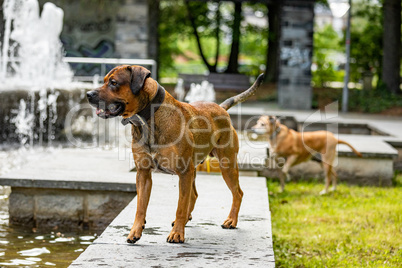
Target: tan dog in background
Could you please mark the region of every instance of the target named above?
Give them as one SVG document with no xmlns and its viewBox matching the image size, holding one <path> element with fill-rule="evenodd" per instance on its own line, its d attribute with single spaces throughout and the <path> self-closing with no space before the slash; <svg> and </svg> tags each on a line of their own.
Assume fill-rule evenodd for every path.
<svg viewBox="0 0 402 268">
<path fill-rule="evenodd" d="M 195 184 L 196 166 L 202 162 L 208 155 L 212 155 L 219 159 L 220 168 L 224 179 L 233 196 L 232 206 L 228 218 L 222 223 L 222 228 L 229 229 L 236 228 L 243 194 L 239 184 L 239 175 L 237 161 L 237 155 L 239 147 L 237 134 L 231 123 L 227 110 L 238 103 L 244 101 L 253 94 L 263 80 L 263 75 L 259 76 L 254 84 L 247 91 L 228 99 L 220 105 L 207 102 L 195 102 L 190 104 L 177 101 L 157 83 L 154 79 L 150 78 L 150 73 L 144 66 L 126 66 L 115 67 L 105 76 L 104 83 L 100 88 L 87 93 L 88 102 L 96 108 L 96 113 L 99 117 L 108 118 L 119 116 L 124 117 L 123 124 L 132 123 L 132 150 L 137 171 L 136 183 L 137 191 L 137 208 L 134 223 L 127 238 L 127 243 L 134 243 L 140 239 L 146 222 L 146 213 L 152 186 L 151 171 L 157 171 L 179 176 L 179 197 L 175 220 L 171 231 L 167 238 L 169 243 L 184 243 L 185 224 L 192 218 L 191 214 L 198 196 Z"/>
<path fill-rule="evenodd" d="M 276 158 L 283 157 L 287 159 L 280 173 L 280 179 L 281 191 L 284 191 L 285 181 L 285 177 L 289 179 L 289 169 L 298 164 L 309 160 L 314 156 L 320 155 L 325 174 L 325 189 L 319 193 L 324 194 L 328 192 L 329 186 L 331 182 L 331 175 L 332 177 L 332 190 L 336 190 L 337 179 L 337 175 L 333 167 L 333 165 L 336 155 L 336 148 L 337 144 L 344 144 L 350 147 L 357 156 L 362 157 L 361 153 L 359 152 L 347 142 L 338 139 L 334 137 L 333 133 L 326 131 L 321 131 L 305 132 L 301 133 L 293 130 L 282 124 L 280 122 L 275 116 L 261 116 L 256 125 L 252 127 L 253 131 L 260 134 L 269 134 L 270 151 L 270 155 Z"/>
</svg>

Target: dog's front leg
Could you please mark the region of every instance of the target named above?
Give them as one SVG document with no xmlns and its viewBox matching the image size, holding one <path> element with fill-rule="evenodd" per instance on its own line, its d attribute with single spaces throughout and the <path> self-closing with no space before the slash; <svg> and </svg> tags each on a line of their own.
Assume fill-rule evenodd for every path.
<svg viewBox="0 0 402 268">
<path fill-rule="evenodd" d="M 297 160 L 297 156 L 296 155 L 292 155 L 287 158 L 285 163 L 280 173 L 280 180 L 281 192 L 283 192 L 285 187 L 285 178 L 289 178 L 289 173 L 288 175 L 289 170 L 293 165 L 296 161 Z"/>
<path fill-rule="evenodd" d="M 134 243 L 140 239 L 142 234 L 143 229 L 145 228 L 145 224 L 146 212 L 149 201 L 152 185 L 151 169 L 138 169 L 137 172 L 136 182 L 137 194 L 137 209 L 134 223 L 129 234 L 127 238 L 127 243 Z"/>
<path fill-rule="evenodd" d="M 194 168 L 190 169 L 183 174 L 179 175 L 179 196 L 178 205 L 176 213 L 176 218 L 172 229 L 170 233 L 167 238 L 167 242 L 174 243 L 184 243 L 184 232 L 185 226 L 188 220 L 189 214 L 188 216 L 189 210 L 190 198 L 192 189 L 192 185 L 195 178 Z"/>
</svg>

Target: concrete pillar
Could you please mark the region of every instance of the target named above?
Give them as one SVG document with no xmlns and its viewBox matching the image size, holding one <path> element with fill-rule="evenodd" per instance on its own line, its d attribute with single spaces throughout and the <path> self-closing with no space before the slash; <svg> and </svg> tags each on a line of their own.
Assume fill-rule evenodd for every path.
<svg viewBox="0 0 402 268">
<path fill-rule="evenodd" d="M 149 6 L 147 0 L 125 0 L 123 5 L 122 3 L 117 11 L 116 20 L 115 52 L 117 57 L 126 58 L 138 58 L 143 59 L 148 58 L 148 10 Z"/>
<path fill-rule="evenodd" d="M 311 71 L 313 40 L 314 10 L 314 1 L 309 0 L 303 1 L 296 1 L 293 0 L 284 2 L 281 18 L 280 60 L 278 88 L 278 100 L 280 108 L 295 109 L 311 109 L 312 100 Z"/>
</svg>

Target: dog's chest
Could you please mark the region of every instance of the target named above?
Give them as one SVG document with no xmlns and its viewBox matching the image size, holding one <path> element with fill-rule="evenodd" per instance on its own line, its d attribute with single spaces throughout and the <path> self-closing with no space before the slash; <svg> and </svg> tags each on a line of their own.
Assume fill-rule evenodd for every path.
<svg viewBox="0 0 402 268">
<path fill-rule="evenodd" d="M 133 138 L 132 143 L 132 149 L 134 154 L 138 155 L 138 161 L 135 163 L 142 166 L 142 168 L 149 168 L 154 171 L 163 173 L 168 174 L 176 174 L 172 167 L 172 160 L 170 155 L 166 155 L 166 150 L 162 150 L 164 147 L 164 140 L 162 136 L 155 134 L 155 132 L 151 131 L 147 133 L 144 129 L 133 128 L 132 134 Z"/>
</svg>

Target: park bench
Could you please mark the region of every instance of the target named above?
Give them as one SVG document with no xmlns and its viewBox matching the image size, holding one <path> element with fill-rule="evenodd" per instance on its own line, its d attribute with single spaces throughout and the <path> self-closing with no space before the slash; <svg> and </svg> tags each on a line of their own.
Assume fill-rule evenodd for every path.
<svg viewBox="0 0 402 268">
<path fill-rule="evenodd" d="M 250 80 L 249 79 L 246 75 L 240 74 L 227 74 L 215 73 L 211 73 L 208 77 L 208 82 L 212 83 L 214 86 L 215 91 L 237 91 L 241 92 L 249 88 L 250 84 Z"/>
<path fill-rule="evenodd" d="M 208 75 L 186 74 L 179 74 L 179 78 L 183 79 L 183 84 L 186 91 L 188 91 L 192 83 L 201 84 L 202 81 L 206 80 L 214 85 L 214 91 L 236 91 L 241 92 L 247 89 L 250 85 L 250 81 L 248 76 L 241 74 L 233 74 L 215 73 L 211 73 Z"/>
</svg>

